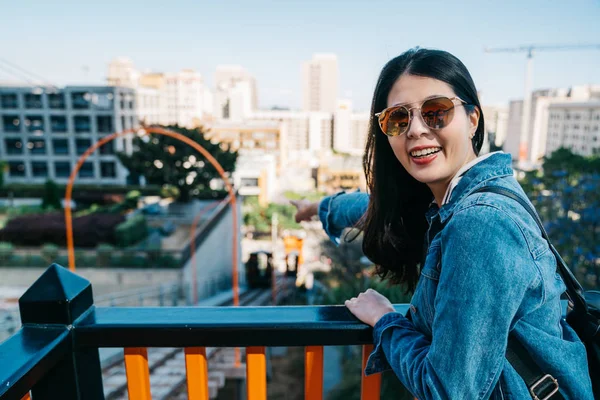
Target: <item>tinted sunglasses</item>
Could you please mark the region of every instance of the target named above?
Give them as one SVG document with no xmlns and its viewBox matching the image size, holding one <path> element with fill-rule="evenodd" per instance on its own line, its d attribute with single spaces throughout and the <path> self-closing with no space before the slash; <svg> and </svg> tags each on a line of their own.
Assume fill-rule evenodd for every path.
<svg viewBox="0 0 600 400">
<path fill-rule="evenodd" d="M 424 123 L 431 129 L 437 130 L 448 126 L 453 120 L 455 106 L 464 105 L 468 103 L 458 97 L 449 98 L 444 96 L 432 98 L 424 100 L 419 107 L 408 108 L 407 105 L 396 105 L 385 109 L 381 112 L 374 115 L 378 118 L 379 125 L 383 133 L 389 136 L 396 136 L 404 134 L 408 131 L 413 115 L 412 110 L 419 110 Z"/>
</svg>

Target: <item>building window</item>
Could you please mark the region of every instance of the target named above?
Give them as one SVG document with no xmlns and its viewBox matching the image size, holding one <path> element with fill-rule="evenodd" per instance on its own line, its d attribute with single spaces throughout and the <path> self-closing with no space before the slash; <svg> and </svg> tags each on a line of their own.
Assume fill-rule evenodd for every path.
<svg viewBox="0 0 600 400">
<path fill-rule="evenodd" d="M 98 117 L 97 115 L 97 131 L 100 133 L 113 133 L 113 123 L 112 116 L 108 115 L 109 116 L 103 116 L 99 115 Z"/>
<path fill-rule="evenodd" d="M 78 133 L 87 133 L 91 132 L 91 124 L 90 117 L 88 116 L 75 116 L 74 118 L 74 122 L 75 132 Z"/>
<path fill-rule="evenodd" d="M 16 93 L 11 93 L 7 94 L 2 94 L 0 98 L 0 103 L 2 108 L 7 109 L 13 109 L 18 108 L 18 98 Z"/>
<path fill-rule="evenodd" d="M 59 161 L 54 163 L 55 172 L 55 176 L 58 178 L 67 178 L 70 176 L 71 170 L 71 166 L 70 162 L 66 161 Z"/>
<path fill-rule="evenodd" d="M 125 130 L 129 128 L 126 125 L 126 121 L 127 121 L 125 116 L 121 116 L 121 120 L 122 130 Z"/>
<path fill-rule="evenodd" d="M 45 162 L 41 162 L 35 161 L 31 163 L 32 173 L 33 177 L 47 177 L 48 175 L 48 170 L 47 163 Z"/>
<path fill-rule="evenodd" d="M 84 162 L 79 171 L 79 176 L 82 178 L 93 178 L 94 176 L 94 164 L 91 162 Z"/>
<path fill-rule="evenodd" d="M 71 94 L 72 102 L 72 108 L 75 109 L 89 109 L 90 104 L 91 96 L 89 93 L 85 92 L 74 92 Z"/>
<path fill-rule="evenodd" d="M 102 162 L 100 163 L 101 173 L 101 177 L 104 178 L 116 178 L 116 164 L 113 162 Z"/>
<path fill-rule="evenodd" d="M 44 121 L 42 116 L 26 116 L 25 118 L 25 122 L 26 130 L 31 133 L 36 134 L 43 134 L 44 130 Z"/>
<path fill-rule="evenodd" d="M 111 155 L 115 154 L 115 152 L 114 141 L 110 141 L 101 146 L 98 150 L 101 155 Z"/>
<path fill-rule="evenodd" d="M 81 155 L 85 153 L 85 152 L 92 144 L 92 143 L 91 139 L 76 139 L 75 142 L 77 155 Z"/>
<path fill-rule="evenodd" d="M 48 94 L 48 100 L 49 108 L 54 109 L 65 109 L 65 98 L 63 93 L 51 93 L 53 94 Z"/>
<path fill-rule="evenodd" d="M 50 119 L 51 127 L 51 131 L 54 133 L 66 133 L 68 129 L 67 124 L 67 120 L 65 116 L 51 116 Z"/>
<path fill-rule="evenodd" d="M 26 93 L 25 96 L 25 108 L 30 109 L 41 109 L 42 107 L 42 101 L 41 94 Z"/>
<path fill-rule="evenodd" d="M 9 169 L 9 175 L 12 177 L 25 177 L 26 175 L 25 165 L 23 161 L 10 161 L 9 163 L 8 161 Z"/>
<path fill-rule="evenodd" d="M 21 139 L 5 139 L 5 145 L 6 153 L 9 154 L 22 154 L 23 152 L 23 143 Z"/>
<path fill-rule="evenodd" d="M 4 132 L 17 133 L 21 131 L 20 126 L 20 119 L 18 115 L 6 115 L 4 116 L 3 117 L 3 128 Z"/>
<path fill-rule="evenodd" d="M 69 141 L 66 139 L 53 139 L 52 143 L 53 147 L 53 151 L 55 155 L 68 155 L 69 153 Z"/>
<path fill-rule="evenodd" d="M 135 128 L 136 124 L 136 120 L 134 116 L 131 116 L 130 119 L 130 126 L 132 129 Z"/>
<path fill-rule="evenodd" d="M 46 147 L 45 140 L 41 139 L 36 139 L 32 140 L 29 140 L 27 146 L 31 154 L 37 155 L 42 154 L 46 154 Z"/>
<path fill-rule="evenodd" d="M 102 110 L 112 110 L 114 106 L 114 95 L 111 93 L 104 93 L 96 94 L 96 93 L 92 95 L 92 102 L 95 109 Z"/>
</svg>

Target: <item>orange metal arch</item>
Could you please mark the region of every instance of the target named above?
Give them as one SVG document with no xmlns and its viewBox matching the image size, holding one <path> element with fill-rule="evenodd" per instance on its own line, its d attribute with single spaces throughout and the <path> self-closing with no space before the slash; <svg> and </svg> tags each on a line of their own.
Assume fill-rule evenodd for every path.
<svg viewBox="0 0 600 400">
<path fill-rule="evenodd" d="M 238 274 L 238 231 L 236 199 L 234 190 L 222 167 L 214 157 L 204 148 L 200 144 L 185 136 L 176 132 L 166 129 L 158 127 L 143 127 L 140 131 L 131 129 L 109 135 L 101 139 L 88 148 L 83 155 L 81 155 L 74 169 L 71 173 L 66 189 L 65 198 L 65 215 L 69 269 L 75 271 L 75 261 L 71 206 L 72 192 L 73 185 L 79 171 L 86 159 L 97 149 L 107 143 L 117 138 L 130 134 L 141 134 L 143 135 L 151 133 L 171 137 L 189 145 L 195 149 L 207 159 L 219 173 L 224 182 L 229 194 L 229 202 L 231 206 L 233 223 L 233 247 L 232 251 L 233 295 L 234 305 L 239 305 Z"/>
</svg>

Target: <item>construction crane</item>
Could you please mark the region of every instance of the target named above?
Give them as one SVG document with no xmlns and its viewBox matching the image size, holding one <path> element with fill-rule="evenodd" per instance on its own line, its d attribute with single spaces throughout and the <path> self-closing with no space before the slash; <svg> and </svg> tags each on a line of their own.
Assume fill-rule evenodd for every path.
<svg viewBox="0 0 600 400">
<path fill-rule="evenodd" d="M 531 93 L 533 66 L 533 56 L 535 52 L 542 51 L 560 51 L 583 50 L 600 50 L 600 44 L 577 44 L 573 45 L 524 45 L 516 47 L 500 48 L 484 48 L 485 53 L 518 53 L 523 52 L 527 53 L 527 62 L 525 80 L 525 91 L 523 103 L 523 111 L 521 123 L 519 150 L 519 163 L 521 167 L 526 167 L 529 147 L 528 138 L 528 134 L 531 106 Z"/>
</svg>

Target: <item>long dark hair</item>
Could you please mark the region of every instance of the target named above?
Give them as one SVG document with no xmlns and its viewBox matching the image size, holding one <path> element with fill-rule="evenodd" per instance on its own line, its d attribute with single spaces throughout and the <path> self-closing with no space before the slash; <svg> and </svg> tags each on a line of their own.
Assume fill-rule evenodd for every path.
<svg viewBox="0 0 600 400">
<path fill-rule="evenodd" d="M 387 108 L 387 97 L 396 80 L 403 74 L 408 74 L 436 79 L 445 82 L 454 90 L 455 94 L 467 102 L 466 112 L 472 112 L 476 106 L 480 112 L 478 127 L 472 141 L 474 153 L 478 155 L 484 139 L 484 119 L 474 83 L 467 69 L 459 59 L 445 51 L 416 48 L 407 51 L 387 63 L 382 70 L 375 89 L 371 109 L 371 119 L 365 153 L 363 160 L 363 166 L 370 195 L 368 210 L 361 224 L 364 232 L 363 245 L 363 252 L 376 266 L 377 273 L 383 278 L 389 278 L 391 282 L 405 284 L 407 291 L 413 291 L 418 280 L 419 272 L 417 268 L 421 262 L 424 236 L 428 227 L 425 214 L 434 197 L 427 185 L 416 180 L 407 172 L 395 156 L 387 139 L 381 132 L 374 114 Z"/>
</svg>

